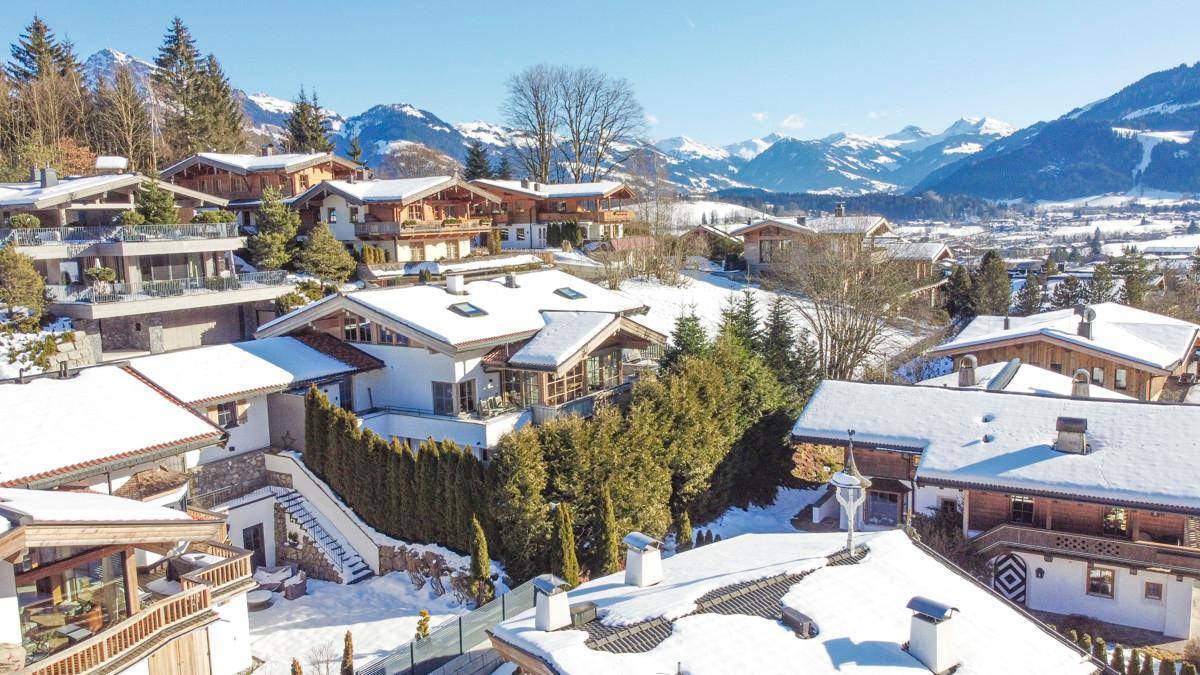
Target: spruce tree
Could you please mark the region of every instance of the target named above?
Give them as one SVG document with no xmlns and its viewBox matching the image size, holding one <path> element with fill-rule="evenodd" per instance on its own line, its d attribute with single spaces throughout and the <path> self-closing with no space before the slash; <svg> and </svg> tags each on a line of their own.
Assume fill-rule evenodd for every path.
<svg viewBox="0 0 1200 675">
<path fill-rule="evenodd" d="M 150 181 L 139 196 L 136 211 L 144 218 L 144 222 L 151 224 L 177 224 L 179 220 L 178 213 L 176 208 L 174 194 L 160 186 L 157 181 Z"/>
<path fill-rule="evenodd" d="M 1098 226 L 1094 231 L 1092 236 L 1089 241 L 1089 250 L 1092 257 L 1095 258 L 1100 256 L 1102 252 L 1102 245 L 1103 243 L 1101 230 Z"/>
<path fill-rule="evenodd" d="M 487 151 L 483 143 L 476 139 L 468 145 L 465 156 L 463 178 L 468 181 L 479 179 L 492 178 L 492 170 L 487 155 Z"/>
<path fill-rule="evenodd" d="M 296 257 L 295 265 L 297 270 L 311 274 L 324 282 L 345 282 L 356 269 L 357 264 L 344 245 L 334 237 L 328 225 L 322 222 L 317 224 L 309 231 L 307 239 Z"/>
<path fill-rule="evenodd" d="M 1041 311 L 1042 299 L 1042 293 L 1040 283 L 1036 275 L 1031 271 L 1027 272 L 1024 284 L 1017 294 L 1016 304 L 1018 313 L 1024 316 L 1029 316 L 1037 313 Z"/>
<path fill-rule="evenodd" d="M 677 548 L 682 551 L 691 548 L 693 544 L 692 539 L 692 526 L 688 512 L 685 509 L 680 515 L 678 525 Z"/>
<path fill-rule="evenodd" d="M 563 501 L 556 506 L 555 553 L 555 572 L 572 587 L 577 586 L 580 582 L 580 570 L 576 551 L 574 525 L 569 506 Z"/>
<path fill-rule="evenodd" d="M 486 537 L 482 527 L 476 517 L 471 516 L 472 543 L 471 547 L 470 584 L 477 608 L 491 600 L 494 595 L 494 588 L 490 576 L 490 561 Z"/>
<path fill-rule="evenodd" d="M 1125 655 L 1123 647 L 1118 643 L 1114 648 L 1110 662 L 1109 663 L 1117 673 L 1125 673 Z"/>
<path fill-rule="evenodd" d="M 357 135 L 350 139 L 350 144 L 347 153 L 348 158 L 356 164 L 361 166 L 362 164 L 361 160 L 363 152 L 358 140 L 358 136 Z"/>
<path fill-rule="evenodd" d="M 1175 661 L 1170 659 L 1160 659 L 1158 671 L 1158 675 L 1177 675 L 1177 669 Z"/>
<path fill-rule="evenodd" d="M 972 294 L 972 278 L 965 266 L 957 265 L 953 270 L 945 288 L 944 297 L 944 307 L 949 315 L 953 318 L 968 318 L 973 315 Z"/>
<path fill-rule="evenodd" d="M 761 347 L 760 329 L 759 325 L 760 321 L 755 295 L 751 289 L 744 289 L 740 297 L 731 297 L 726 308 L 723 312 L 723 327 L 747 349 L 753 351 Z"/>
<path fill-rule="evenodd" d="M 1043 266 L 1043 270 L 1046 276 L 1052 276 L 1058 274 L 1060 270 L 1056 260 L 1052 254 L 1047 257 Z"/>
<path fill-rule="evenodd" d="M 707 353 L 709 346 L 707 337 L 699 319 L 693 311 L 679 316 L 676 320 L 675 326 L 672 332 L 670 342 L 664 350 L 664 357 L 661 366 L 665 369 L 673 368 L 684 356 L 697 356 Z"/>
<path fill-rule="evenodd" d="M 1069 308 L 1084 302 L 1087 298 L 1087 290 L 1079 279 L 1073 276 L 1068 276 L 1055 287 L 1051 297 L 1051 302 L 1054 307 L 1061 309 Z"/>
<path fill-rule="evenodd" d="M 502 154 L 499 162 L 492 172 L 493 178 L 503 180 L 513 180 L 513 171 L 510 159 L 507 154 Z"/>
<path fill-rule="evenodd" d="M 1143 656 L 1139 675 L 1154 675 L 1153 659 L 1149 653 L 1144 653 Z"/>
<path fill-rule="evenodd" d="M 1109 264 L 1102 263 L 1095 266 L 1092 277 L 1086 285 L 1087 302 L 1092 303 L 1102 303 L 1111 301 L 1114 295 L 1115 283 Z"/>
<path fill-rule="evenodd" d="M 329 140 L 322 116 L 316 91 L 314 91 L 310 100 L 302 86 L 285 123 L 286 145 L 290 152 L 309 153 L 327 153 L 333 151 L 333 143 Z M 358 153 L 361 157 L 361 148 Z M 355 162 L 359 161 L 352 157 Z"/>
<path fill-rule="evenodd" d="M 163 136 L 174 155 L 181 156 L 194 151 L 199 127 L 195 109 L 198 94 L 199 54 L 189 30 L 179 17 L 174 17 L 155 60 L 153 83 L 167 111 L 164 121 Z"/>
<path fill-rule="evenodd" d="M 197 113 L 200 124 L 193 151 L 206 150 L 220 152 L 235 152 L 244 148 L 244 121 L 240 106 L 234 97 L 232 87 L 214 55 L 210 54 L 203 60 L 197 79 Z"/>
<path fill-rule="evenodd" d="M 283 202 L 283 198 L 278 188 L 271 186 L 264 189 L 261 204 L 256 218 L 257 230 L 248 240 L 248 248 L 254 265 L 259 268 L 269 270 L 282 268 L 292 260 L 294 241 L 300 225 L 300 216 L 296 211 Z"/>
<path fill-rule="evenodd" d="M 354 651 L 351 631 L 347 630 L 344 636 L 343 653 L 340 668 L 340 675 L 354 675 L 354 668 L 353 663 Z"/>
<path fill-rule="evenodd" d="M 37 270 L 31 257 L 19 252 L 16 246 L 0 246 L 0 304 L 11 316 L 17 307 L 25 307 L 30 313 L 31 318 L 35 321 L 39 320 L 46 308 L 45 280 Z"/>
<path fill-rule="evenodd" d="M 621 537 L 617 527 L 610 488 L 606 485 L 601 491 L 601 513 L 600 526 L 597 532 L 597 540 L 594 546 L 597 552 L 596 568 L 599 575 L 606 575 L 614 573 L 620 569 L 620 547 Z"/>
<path fill-rule="evenodd" d="M 1003 315 L 1008 313 L 1011 305 L 1011 283 L 1004 261 L 996 250 L 989 250 L 983 255 L 980 266 L 972 277 L 972 308 L 975 314 L 992 315 Z"/>
<path fill-rule="evenodd" d="M 50 74 L 69 75 L 77 72 L 78 64 L 69 42 L 60 42 L 46 23 L 35 14 L 31 23 L 25 27 L 25 32 L 18 37 L 18 42 L 11 46 L 12 61 L 6 66 L 7 75 L 18 83 L 25 83 Z"/>
</svg>

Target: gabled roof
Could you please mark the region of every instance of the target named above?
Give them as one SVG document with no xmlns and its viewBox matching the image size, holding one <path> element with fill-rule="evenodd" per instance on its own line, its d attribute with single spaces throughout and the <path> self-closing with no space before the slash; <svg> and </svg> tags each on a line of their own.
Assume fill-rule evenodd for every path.
<svg viewBox="0 0 1200 675">
<path fill-rule="evenodd" d="M 280 391 L 304 384 L 358 371 L 358 367 L 338 360 L 292 337 L 277 337 L 268 339 L 202 347 L 148 356 L 132 360 L 129 366 L 177 398 L 193 406 L 203 403 L 242 395 Z"/>
<path fill-rule="evenodd" d="M 886 219 L 880 216 L 836 216 L 834 217 L 804 218 L 768 218 L 753 222 L 730 232 L 730 236 L 743 236 L 747 233 L 771 226 L 798 233 L 817 234 L 859 234 L 867 236 L 891 231 L 890 225 Z"/>
<path fill-rule="evenodd" d="M 1198 325 L 1115 303 L 1109 302 L 1089 306 L 1095 313 L 1091 339 L 1078 334 L 1081 317 L 1074 309 L 1057 310 L 1025 317 L 977 316 L 954 338 L 932 349 L 930 355 L 957 354 L 1011 340 L 1048 339 L 1065 344 L 1070 347 L 1143 365 L 1158 371 L 1169 371 L 1190 355 L 1200 330 Z"/>
<path fill-rule="evenodd" d="M 0 444 L 0 485 L 6 486 L 45 482 L 115 462 L 135 463 L 219 443 L 224 437 L 224 432 L 184 404 L 130 370 L 115 366 L 100 366 L 83 369 L 69 379 L 38 377 L 25 384 L 0 384 L 0 408 L 5 414 L 4 442 Z"/>
<path fill-rule="evenodd" d="M 56 185 L 44 187 L 38 182 L 0 183 L 0 207 L 43 209 L 102 194 L 109 191 L 135 186 L 143 187 L 152 182 L 157 182 L 159 187 L 178 195 L 218 206 L 226 206 L 229 200 L 166 182 L 159 182 L 140 174 L 104 174 L 74 178 L 62 178 Z"/>
<path fill-rule="evenodd" d="M 1002 383 L 997 378 L 1011 362 L 998 362 L 981 366 L 975 368 L 976 384 L 969 389 L 1048 395 L 1071 396 L 1073 384 L 1072 377 L 1025 363 L 1020 363 L 1018 358 L 1010 379 Z M 953 372 L 918 382 L 919 386 L 948 387 L 958 387 L 959 373 Z M 1116 400 L 1134 400 L 1133 397 L 1089 383 L 1089 397 Z"/>
<path fill-rule="evenodd" d="M 313 186 L 295 198 L 294 203 L 302 204 L 312 199 L 321 198 L 329 194 L 337 194 L 354 204 L 383 203 L 393 203 L 408 204 L 447 189 L 458 187 L 489 201 L 496 202 L 501 201 L 496 196 L 454 176 L 433 176 L 428 177 L 363 181 L 327 180 Z"/>
<path fill-rule="evenodd" d="M 545 323 L 543 328 L 507 360 L 509 364 L 516 367 L 553 370 L 566 361 L 608 326 L 618 319 L 617 315 L 604 312 L 572 311 L 543 311 L 542 315 Z"/>
<path fill-rule="evenodd" d="M 591 198 L 601 198 L 608 197 L 623 190 L 628 193 L 628 199 L 633 197 L 632 191 L 621 181 L 604 181 L 581 183 L 562 183 L 558 184 L 536 183 L 536 190 L 533 182 L 514 180 L 486 179 L 477 179 L 471 182 L 479 187 L 497 189 L 517 193 L 540 199 Z"/>
<path fill-rule="evenodd" d="M 1194 430 L 1200 422 L 1200 406 L 1037 395 L 949 388 L 824 380 L 793 427 L 795 439 L 844 445 L 852 428 L 855 443 L 922 453 L 916 474 L 918 480 L 992 489 L 1041 493 L 1112 504 L 1200 514 L 1200 462 L 1196 461 Z M 1056 423 L 1060 417 L 1085 418 L 1089 454 L 1077 454 L 1055 451 Z"/>
<path fill-rule="evenodd" d="M 190 521 L 191 517 L 183 511 L 122 497 L 86 491 L 64 491 L 0 488 L 0 513 L 11 519 L 16 519 L 28 524 L 44 522 L 99 522 Z"/>
<path fill-rule="evenodd" d="M 897 241 L 876 241 L 875 244 L 886 252 L 891 260 L 933 262 L 952 257 L 952 252 L 946 244 L 933 242 L 921 243 L 896 240 Z"/>
<path fill-rule="evenodd" d="M 198 165 L 208 165 L 241 175 L 258 172 L 297 171 L 315 165 L 331 161 L 350 169 L 358 169 L 357 165 L 332 153 L 288 153 L 265 155 L 203 152 L 192 155 L 160 171 L 161 178 L 168 178 L 188 168 Z"/>
</svg>

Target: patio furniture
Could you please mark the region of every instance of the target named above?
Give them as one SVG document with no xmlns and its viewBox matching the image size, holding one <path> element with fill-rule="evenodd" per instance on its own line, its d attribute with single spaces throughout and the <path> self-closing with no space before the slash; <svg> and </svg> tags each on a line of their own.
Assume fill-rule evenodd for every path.
<svg viewBox="0 0 1200 675">
<path fill-rule="evenodd" d="M 272 592 L 260 589 L 251 591 L 247 593 L 247 599 L 248 611 L 253 612 L 261 611 L 271 606 L 272 602 Z"/>
<path fill-rule="evenodd" d="M 282 593 L 286 600 L 295 600 L 307 594 L 307 578 L 305 572 L 301 570 L 295 575 L 284 582 Z"/>
<path fill-rule="evenodd" d="M 298 570 L 295 564 L 278 566 L 261 566 L 257 567 L 253 575 L 256 582 L 258 582 L 258 588 L 272 592 L 279 592 L 284 588 L 285 582 L 296 575 Z"/>
</svg>

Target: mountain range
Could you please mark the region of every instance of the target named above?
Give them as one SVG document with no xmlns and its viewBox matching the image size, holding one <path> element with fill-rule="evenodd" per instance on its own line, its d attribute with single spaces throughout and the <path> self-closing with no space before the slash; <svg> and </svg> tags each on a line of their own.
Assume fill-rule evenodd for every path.
<svg viewBox="0 0 1200 675">
<path fill-rule="evenodd" d="M 841 132 L 817 139 L 802 139 L 774 134 L 717 147 L 686 136 L 667 137 L 637 149 L 642 153 L 653 153 L 671 181 L 691 192 L 705 192 L 733 188 L 758 188 L 780 192 L 850 195 L 879 192 L 919 194 L 926 191 L 1000 199 L 1060 199 L 1131 190 L 1200 191 L 1200 137 L 1192 133 L 1200 124 L 1200 64 L 1153 73 L 1111 96 L 1068 112 L 1055 120 L 1020 129 L 988 117 L 964 117 L 937 134 L 913 125 L 882 137 Z M 432 112 L 408 103 L 376 104 L 360 114 L 344 117 L 333 110 L 322 109 L 337 151 L 344 154 L 353 138 L 357 138 L 367 164 L 375 167 L 392 148 L 405 143 L 420 143 L 461 161 L 467 144 L 478 139 L 495 155 L 510 152 L 514 130 L 488 121 L 449 123 Z M 251 133 L 262 140 L 279 139 L 292 103 L 284 98 L 235 90 Z M 86 59 L 83 72 L 90 82 L 111 77 L 117 67 L 129 67 L 144 92 L 154 69 L 153 63 L 107 48 Z"/>
</svg>

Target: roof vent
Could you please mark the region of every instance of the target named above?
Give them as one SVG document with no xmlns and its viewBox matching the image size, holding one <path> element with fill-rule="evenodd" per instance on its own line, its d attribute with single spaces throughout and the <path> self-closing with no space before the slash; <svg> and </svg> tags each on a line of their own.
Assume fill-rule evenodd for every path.
<svg viewBox="0 0 1200 675">
<path fill-rule="evenodd" d="M 1095 310 L 1089 307 L 1083 307 L 1082 312 L 1076 311 L 1082 316 L 1077 330 L 1078 335 L 1087 339 L 1093 339 L 1093 329 L 1096 316 Z"/>
<path fill-rule="evenodd" d="M 540 190 L 542 185 L 538 182 L 532 182 L 531 185 L 531 189 L 536 192 Z"/>
<path fill-rule="evenodd" d="M 1072 383 L 1071 396 L 1074 397 L 1086 398 L 1090 396 L 1090 375 L 1086 369 L 1080 368 L 1074 372 Z"/>
<path fill-rule="evenodd" d="M 571 612 L 567 592 L 569 584 L 559 577 L 549 574 L 545 574 L 534 578 L 533 582 L 535 597 L 535 629 L 543 631 L 554 631 L 565 627 L 571 624 Z"/>
<path fill-rule="evenodd" d="M 456 295 L 466 295 L 467 293 L 465 286 L 463 274 L 455 274 L 453 275 L 447 275 L 445 279 L 447 292 Z"/>
<path fill-rule="evenodd" d="M 958 376 L 958 387 L 972 387 L 976 385 L 976 376 L 977 358 L 971 354 L 967 354 L 960 360 Z"/>
<path fill-rule="evenodd" d="M 840 218 L 845 216 L 845 202 L 837 202 L 835 205 L 835 216 Z"/>
<path fill-rule="evenodd" d="M 527 190 L 530 186 L 530 181 L 527 179 L 522 179 L 520 183 L 521 187 Z"/>
<path fill-rule="evenodd" d="M 517 277 L 517 274 L 513 272 L 510 272 L 505 275 L 505 279 L 504 284 L 507 288 L 514 289 L 519 288 Z"/>
<path fill-rule="evenodd" d="M 260 150 L 261 156 L 273 156 L 275 149 L 273 143 L 268 143 L 261 146 Z"/>
<path fill-rule="evenodd" d="M 633 586 L 642 587 L 654 585 L 662 581 L 663 576 L 661 558 L 661 550 L 662 542 L 640 532 L 634 531 L 624 537 L 623 541 L 627 547 L 626 557 L 625 584 Z"/>
<path fill-rule="evenodd" d="M 997 374 L 990 379 L 986 388 L 988 391 L 1003 391 L 1012 381 L 1022 364 L 1020 358 L 1014 358 L 1007 362 Z"/>
<path fill-rule="evenodd" d="M 809 617 L 795 608 L 786 605 L 782 605 L 781 610 L 781 620 L 784 625 L 792 629 L 795 634 L 798 638 L 807 639 L 814 637 L 819 634 L 818 628 L 814 621 Z"/>
<path fill-rule="evenodd" d="M 1087 420 L 1083 418 L 1065 417 L 1058 417 L 1056 423 L 1057 437 L 1053 448 L 1060 452 L 1079 454 L 1086 454 L 1090 451 L 1086 438 Z"/>
<path fill-rule="evenodd" d="M 908 652 L 935 674 L 947 673 L 959 665 L 959 660 L 955 658 L 954 629 L 953 615 L 958 609 L 921 596 L 912 597 L 906 607 L 914 612 L 911 619 Z"/>
<path fill-rule="evenodd" d="M 58 184 L 58 178 L 55 169 L 49 166 L 39 169 L 39 181 L 42 188 L 52 187 Z"/>
</svg>

